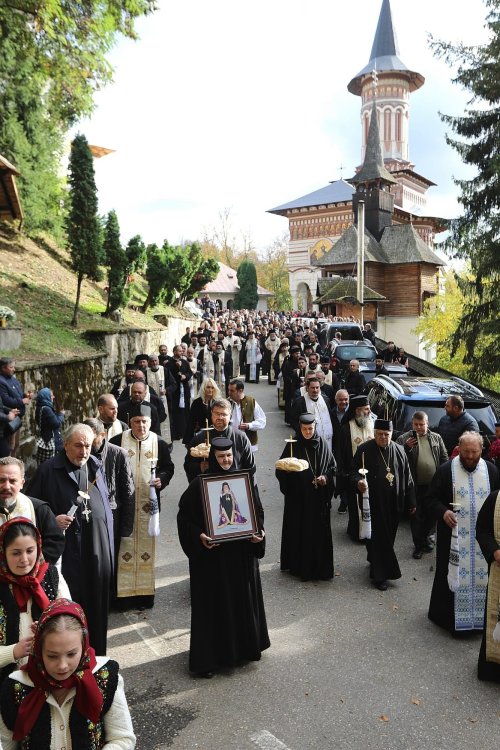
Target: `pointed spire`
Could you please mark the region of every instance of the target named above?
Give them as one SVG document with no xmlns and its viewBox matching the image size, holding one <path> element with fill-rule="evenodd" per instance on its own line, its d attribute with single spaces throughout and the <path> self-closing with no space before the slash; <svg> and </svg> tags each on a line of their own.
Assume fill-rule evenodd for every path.
<svg viewBox="0 0 500 750">
<path fill-rule="evenodd" d="M 370 57 L 370 61 L 380 57 L 389 56 L 399 56 L 399 52 L 398 45 L 392 19 L 390 0 L 383 0 L 382 6 L 374 39 Z"/>
<path fill-rule="evenodd" d="M 390 185 L 397 184 L 397 182 L 385 167 L 380 144 L 380 136 L 376 104 L 375 99 L 373 102 L 364 162 L 359 172 L 349 181 L 356 185 L 363 183 L 375 183 L 379 184 L 384 183 Z"/>
<path fill-rule="evenodd" d="M 347 87 L 350 92 L 356 95 L 361 95 L 363 82 L 376 67 L 378 72 L 398 72 L 405 75 L 408 79 L 410 92 L 414 91 L 421 87 L 426 80 L 420 73 L 409 70 L 399 57 L 399 50 L 392 18 L 390 0 L 383 0 L 376 31 L 368 64 L 351 80 Z"/>
</svg>

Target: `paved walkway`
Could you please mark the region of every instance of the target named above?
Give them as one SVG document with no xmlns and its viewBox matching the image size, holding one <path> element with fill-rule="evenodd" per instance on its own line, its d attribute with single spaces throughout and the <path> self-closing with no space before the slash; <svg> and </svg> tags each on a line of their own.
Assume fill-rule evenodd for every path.
<svg viewBox="0 0 500 750">
<path fill-rule="evenodd" d="M 209 680 L 193 679 L 187 672 L 190 615 L 188 566 L 177 539 L 175 516 L 179 497 L 187 485 L 182 466 L 184 448 L 176 442 L 173 457 L 177 471 L 162 499 L 161 540 L 157 563 L 157 596 L 153 611 L 111 615 L 109 652 L 121 665 L 138 739 L 138 750 L 258 750 L 415 750 L 426 748 L 445 750 L 488 750 L 496 745 L 500 724 L 500 686 L 479 683 L 475 673 L 480 637 L 476 634 L 457 641 L 431 624 L 426 615 L 432 581 L 433 554 L 414 561 L 408 523 L 401 524 L 396 545 L 404 577 L 383 593 L 370 588 L 363 546 L 350 543 L 345 533 L 347 518 L 332 511 L 336 576 L 333 582 L 303 583 L 278 570 L 282 501 L 273 468 L 289 432 L 278 409 L 275 389 L 263 381 L 257 386 L 248 385 L 248 393 L 255 396 L 268 415 L 268 426 L 259 443 L 257 479 L 266 514 L 267 551 L 261 570 L 271 644 L 261 661 Z"/>
</svg>

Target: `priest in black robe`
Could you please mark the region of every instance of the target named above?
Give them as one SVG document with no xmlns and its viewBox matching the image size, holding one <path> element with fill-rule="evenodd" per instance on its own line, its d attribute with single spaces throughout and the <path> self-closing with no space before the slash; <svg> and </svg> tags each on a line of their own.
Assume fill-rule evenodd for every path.
<svg viewBox="0 0 500 750">
<path fill-rule="evenodd" d="M 333 578 L 334 572 L 333 547 L 330 514 L 331 502 L 335 487 L 334 482 L 336 463 L 330 447 L 324 439 L 317 434 L 314 415 L 306 413 L 299 416 L 299 428 L 296 434 L 297 442 L 292 444 L 294 457 L 307 461 L 310 467 L 300 472 L 290 472 L 276 468 L 276 476 L 280 485 L 280 489 L 284 496 L 284 509 L 282 531 L 280 568 L 304 580 L 329 580 Z M 280 458 L 286 458 L 291 454 L 288 443 Z"/>
<path fill-rule="evenodd" d="M 190 405 L 190 381 L 193 375 L 192 370 L 186 360 L 182 358 L 182 349 L 178 344 L 173 351 L 173 357 L 168 363 L 166 367 L 175 381 L 176 385 L 176 390 L 172 397 L 172 440 L 182 440 L 186 427 L 188 413 Z"/>
<path fill-rule="evenodd" d="M 474 613 L 475 626 L 468 628 L 457 626 L 455 602 L 456 594 L 450 588 L 448 577 L 450 566 L 450 549 L 453 529 L 457 523 L 452 504 L 456 501 L 470 513 L 471 500 L 469 494 L 462 494 L 456 483 L 457 469 L 466 472 L 467 484 L 476 485 L 475 490 L 479 489 L 483 499 L 487 496 L 485 488 L 477 486 L 482 466 L 484 479 L 488 479 L 489 486 L 488 493 L 500 487 L 498 470 L 494 465 L 481 459 L 482 445 L 482 437 L 477 433 L 466 432 L 459 438 L 459 453 L 457 457 L 441 465 L 437 470 L 431 482 L 425 499 L 430 515 L 437 520 L 435 573 L 428 614 L 429 619 L 439 626 L 448 630 L 454 635 L 463 630 L 482 630 L 482 612 Z M 471 517 L 470 522 L 471 539 L 474 540 L 474 523 Z M 473 511 L 474 516 L 477 512 L 476 501 L 483 502 L 476 494 Z"/>
<path fill-rule="evenodd" d="M 191 631 L 189 661 L 189 669 L 194 674 L 210 678 L 216 670 L 236 666 L 245 661 L 258 661 L 261 657 L 261 652 L 270 646 L 261 586 L 258 559 L 263 557 L 265 551 L 264 532 L 264 514 L 257 490 L 253 487 L 258 533 L 250 538 L 214 543 L 207 534 L 203 508 L 201 479 L 197 477 L 191 483 L 180 499 L 177 519 L 179 538 L 182 548 L 189 560 L 191 607 Z M 223 481 L 236 471 L 233 460 L 232 443 L 228 438 L 214 438 L 210 450 L 208 475 L 220 476 Z"/>
<path fill-rule="evenodd" d="M 362 507 L 362 494 L 368 487 L 371 522 L 371 531 L 370 538 L 366 539 L 367 559 L 370 564 L 370 578 L 378 589 L 384 591 L 389 587 L 386 581 L 400 579 L 401 572 L 394 548 L 394 544 L 400 517 L 406 510 L 413 514 L 416 509 L 414 486 L 407 457 L 402 447 L 392 442 L 392 421 L 377 419 L 374 425 L 374 438 L 360 445 L 354 456 L 350 476 L 351 483 L 358 496 L 359 507 Z M 368 474 L 361 474 L 360 469 L 367 470 Z"/>
<path fill-rule="evenodd" d="M 65 546 L 62 558 L 62 573 L 69 587 L 72 599 L 80 604 L 86 613 L 91 644 L 98 655 L 106 655 L 109 601 L 114 559 L 113 517 L 108 498 L 108 491 L 100 463 L 91 454 L 94 433 L 88 425 L 76 424 L 65 434 L 64 451 L 40 465 L 29 485 L 29 492 L 49 504 L 61 529 L 65 531 Z"/>
<path fill-rule="evenodd" d="M 489 576 L 484 619 L 484 629 L 478 662 L 478 679 L 500 682 L 500 623 L 499 619 L 500 605 L 500 495 L 499 491 L 493 491 L 487 498 L 478 514 L 476 525 L 476 539 L 489 566 Z"/>
</svg>

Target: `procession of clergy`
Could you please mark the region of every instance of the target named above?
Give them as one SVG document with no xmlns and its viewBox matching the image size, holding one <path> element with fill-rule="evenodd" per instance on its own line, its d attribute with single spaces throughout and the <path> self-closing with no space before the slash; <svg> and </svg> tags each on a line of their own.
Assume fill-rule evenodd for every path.
<svg viewBox="0 0 500 750">
<path fill-rule="evenodd" d="M 138 355 L 109 392 L 98 397 L 95 416 L 69 428 L 64 437 L 64 450 L 40 464 L 25 493 L 21 493 L 24 470 L 18 459 L 0 459 L 0 489 L 5 472 L 19 472 L 20 482 L 0 497 L 5 519 L 20 515 L 37 518 L 36 503 L 48 503 L 64 539 L 45 555 L 59 561 L 73 598 L 83 606 L 89 619 L 90 638 L 98 654 L 105 654 L 109 607 L 145 609 L 154 605 L 156 540 L 159 534 L 160 494 L 175 474 L 171 454 L 173 440 L 182 440 L 186 447 L 184 466 L 189 485 L 179 502 L 178 525 L 180 543 L 189 560 L 192 616 L 189 669 L 194 674 L 210 678 L 216 671 L 258 658 L 269 643 L 258 562 L 265 552 L 264 514 L 255 477 L 258 433 L 266 427 L 266 413 L 244 388 L 264 375 L 282 400 L 286 422 L 294 429 L 280 458 L 276 457 L 276 474 L 284 500 L 280 568 L 303 581 L 333 579 L 334 571 L 331 519 L 332 499 L 337 497 L 339 514 L 348 514 L 347 532 L 353 543 L 366 546 L 371 583 L 383 592 L 401 573 L 393 545 L 401 516 L 409 513 L 415 560 L 436 548 L 436 567 L 428 617 L 455 635 L 484 628 L 479 663 L 479 678 L 500 681 L 500 531 L 499 472 L 494 464 L 483 458 L 483 439 L 459 397 L 449 396 L 438 433 L 429 431 L 426 412 L 415 411 L 411 429 L 392 441 L 393 427 L 389 419 L 375 419 L 365 396 L 349 394 L 331 368 L 331 351 L 322 350 L 314 320 L 307 326 L 286 315 L 225 312 L 217 317 L 208 314 L 195 333 L 189 330 L 170 355 L 163 344 L 157 354 Z M 231 474 L 247 477 L 256 524 L 250 533 L 222 542 L 208 532 L 202 479 L 214 477 L 220 496 L 219 527 L 236 528 L 247 521 L 231 488 Z"/>
</svg>

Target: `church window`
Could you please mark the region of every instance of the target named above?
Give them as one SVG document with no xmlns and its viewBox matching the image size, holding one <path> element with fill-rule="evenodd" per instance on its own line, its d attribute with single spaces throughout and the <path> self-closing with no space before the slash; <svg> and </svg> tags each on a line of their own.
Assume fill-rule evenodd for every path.
<svg viewBox="0 0 500 750">
<path fill-rule="evenodd" d="M 384 113 L 384 140 L 389 141 L 391 140 L 391 113 L 390 109 L 386 109 Z"/>
<path fill-rule="evenodd" d="M 396 141 L 401 141 L 402 139 L 402 127 L 401 114 L 401 110 L 396 111 L 395 124 L 395 135 Z"/>
</svg>

